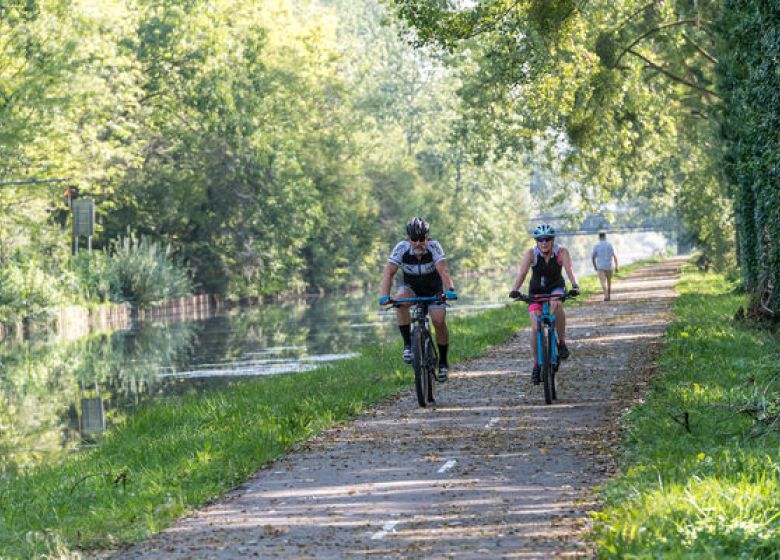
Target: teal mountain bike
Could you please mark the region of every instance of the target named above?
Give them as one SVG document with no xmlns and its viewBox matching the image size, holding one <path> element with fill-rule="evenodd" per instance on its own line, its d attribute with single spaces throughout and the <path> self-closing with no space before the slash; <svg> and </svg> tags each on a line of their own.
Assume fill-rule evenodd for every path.
<svg viewBox="0 0 780 560">
<path fill-rule="evenodd" d="M 531 296 L 524 294 L 520 294 L 515 301 L 523 301 L 527 303 L 541 303 L 543 312 L 537 317 L 537 334 L 536 338 L 537 350 L 537 364 L 540 369 L 540 375 L 543 380 L 545 401 L 548 405 L 557 399 L 556 381 L 555 377 L 560 364 L 558 352 L 557 335 L 555 327 L 555 316 L 551 314 L 549 302 L 553 300 L 563 301 L 577 296 L 565 292 L 553 294 L 539 294 Z"/>
</svg>

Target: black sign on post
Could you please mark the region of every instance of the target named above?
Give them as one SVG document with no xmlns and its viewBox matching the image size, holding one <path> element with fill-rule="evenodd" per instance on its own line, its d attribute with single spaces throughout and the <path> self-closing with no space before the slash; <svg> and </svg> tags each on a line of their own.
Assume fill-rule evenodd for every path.
<svg viewBox="0 0 780 560">
<path fill-rule="evenodd" d="M 105 424 L 104 405 L 102 400 L 99 395 L 92 398 L 81 398 L 81 404 L 82 412 L 80 429 L 82 439 L 89 439 L 102 434 L 105 430 Z"/>
<path fill-rule="evenodd" d="M 77 199 L 72 201 L 73 227 L 74 255 L 78 255 L 78 238 L 83 235 L 87 236 L 89 248 L 91 249 L 91 238 L 94 234 L 95 224 L 95 207 L 93 199 Z"/>
</svg>

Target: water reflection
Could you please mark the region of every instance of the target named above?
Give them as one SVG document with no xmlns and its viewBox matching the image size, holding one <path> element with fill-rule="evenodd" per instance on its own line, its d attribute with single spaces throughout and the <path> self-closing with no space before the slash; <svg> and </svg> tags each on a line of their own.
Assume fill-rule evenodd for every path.
<svg viewBox="0 0 780 560">
<path fill-rule="evenodd" d="M 265 305 L 250 309 L 233 310 L 205 320 L 136 325 L 132 330 L 85 337 L 76 341 L 42 338 L 24 341 L 0 342 L 0 476 L 10 476 L 30 466 L 98 440 L 103 430 L 122 422 L 142 401 L 163 398 L 225 383 L 237 376 L 257 376 L 308 370 L 328 362 L 348 357 L 365 345 L 397 337 L 394 313 L 381 311 L 376 304 L 377 293 L 373 291 Z M 457 286 L 462 298 L 448 312 L 454 315 L 470 315 L 505 303 L 515 272 L 457 277 Z M 616 247 L 621 264 L 653 255 L 668 245 L 665 238 L 659 234 L 626 234 L 610 239 Z M 596 237 L 577 236 L 560 240 L 572 250 L 577 274 L 591 273 L 590 251 Z"/>
</svg>

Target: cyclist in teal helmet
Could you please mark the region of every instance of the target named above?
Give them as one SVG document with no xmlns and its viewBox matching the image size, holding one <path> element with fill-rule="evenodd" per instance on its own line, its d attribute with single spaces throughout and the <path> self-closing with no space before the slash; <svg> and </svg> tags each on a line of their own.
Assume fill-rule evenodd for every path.
<svg viewBox="0 0 780 560">
<path fill-rule="evenodd" d="M 571 294 L 575 295 L 579 293 L 577 281 L 573 271 L 571 257 L 568 249 L 555 243 L 556 229 L 548 223 L 541 223 L 533 230 L 533 236 L 536 241 L 536 246 L 525 253 L 520 266 L 520 271 L 509 296 L 515 298 L 520 295 L 519 291 L 530 269 L 531 275 L 528 291 L 529 295 L 563 293 L 566 285 L 562 273 L 564 269 L 572 285 Z M 567 359 L 570 354 L 565 342 L 565 314 L 561 302 L 553 300 L 550 303 L 550 312 L 556 316 L 555 324 L 558 337 L 558 351 L 561 359 Z M 540 372 L 537 360 L 536 335 L 537 317 L 541 312 L 541 305 L 537 303 L 530 303 L 529 308 L 531 330 L 530 339 L 533 360 L 532 379 L 536 385 L 540 380 Z"/>
</svg>

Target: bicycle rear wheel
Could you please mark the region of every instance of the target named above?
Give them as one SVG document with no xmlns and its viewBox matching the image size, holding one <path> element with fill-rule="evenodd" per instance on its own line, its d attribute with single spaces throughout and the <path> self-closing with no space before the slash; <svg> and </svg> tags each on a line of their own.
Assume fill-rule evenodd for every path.
<svg viewBox="0 0 780 560">
<path fill-rule="evenodd" d="M 419 406 L 426 407 L 430 381 L 425 356 L 425 340 L 427 337 L 422 328 L 415 326 L 412 335 L 412 350 L 413 358 L 412 362 L 415 378 L 415 389 Z"/>
<path fill-rule="evenodd" d="M 545 401 L 547 405 L 552 404 L 554 388 L 553 386 L 554 380 L 551 363 L 550 342 L 550 336 L 546 326 L 542 328 L 540 336 L 542 336 L 542 358 L 541 375 L 543 380 Z"/>
<path fill-rule="evenodd" d="M 438 365 L 438 357 L 431 337 L 429 333 L 426 333 L 425 350 L 425 359 L 428 381 L 427 400 L 430 404 L 435 402 L 434 389 L 434 385 L 436 381 L 436 369 Z"/>
</svg>

